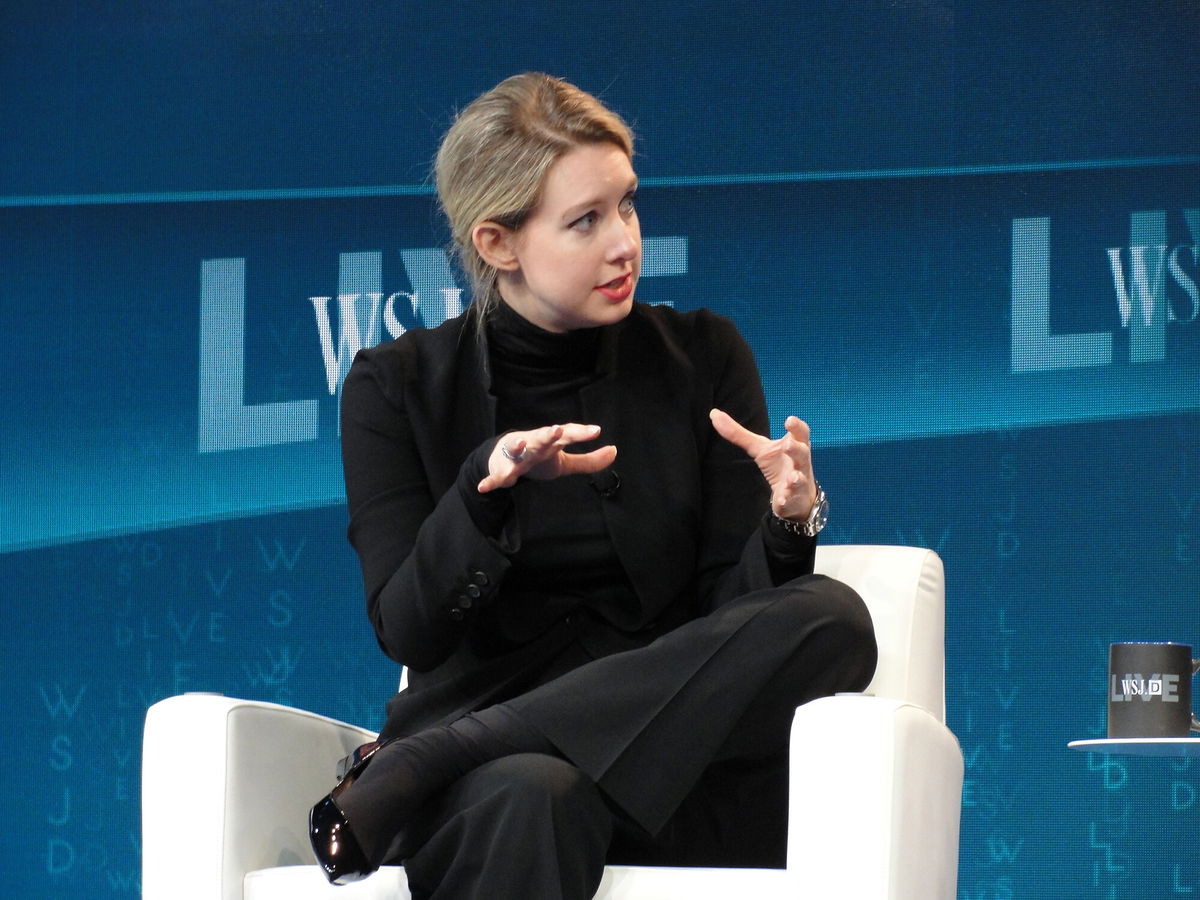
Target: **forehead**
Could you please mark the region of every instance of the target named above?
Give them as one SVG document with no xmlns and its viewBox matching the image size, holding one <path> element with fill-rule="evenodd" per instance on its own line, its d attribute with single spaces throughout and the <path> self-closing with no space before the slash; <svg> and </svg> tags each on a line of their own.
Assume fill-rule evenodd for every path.
<svg viewBox="0 0 1200 900">
<path fill-rule="evenodd" d="M 569 205 L 608 198 L 613 195 L 621 198 L 637 180 L 630 159 L 622 149 L 613 144 L 603 143 L 575 147 L 559 158 L 548 171 L 543 189 L 542 206 Z"/>
</svg>

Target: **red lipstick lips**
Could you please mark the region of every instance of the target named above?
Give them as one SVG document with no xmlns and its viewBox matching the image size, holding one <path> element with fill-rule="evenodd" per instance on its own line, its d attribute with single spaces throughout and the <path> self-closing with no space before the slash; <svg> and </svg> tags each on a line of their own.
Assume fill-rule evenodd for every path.
<svg viewBox="0 0 1200 900">
<path fill-rule="evenodd" d="M 622 276 L 596 288 L 597 291 L 609 299 L 615 301 L 622 301 L 630 296 L 634 287 L 634 283 L 631 274 L 627 274 Z"/>
</svg>

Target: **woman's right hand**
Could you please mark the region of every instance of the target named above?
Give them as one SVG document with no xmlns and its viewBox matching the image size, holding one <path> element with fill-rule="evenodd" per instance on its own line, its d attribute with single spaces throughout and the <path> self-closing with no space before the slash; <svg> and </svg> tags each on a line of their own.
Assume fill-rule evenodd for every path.
<svg viewBox="0 0 1200 900">
<path fill-rule="evenodd" d="M 591 474 L 607 468 L 616 459 L 617 451 L 615 445 L 607 445 L 585 453 L 567 453 L 564 449 L 572 444 L 594 440 L 600 433 L 600 425 L 569 424 L 548 426 L 528 431 L 508 432 L 498 440 L 488 460 L 489 473 L 477 486 L 480 493 L 513 486 L 520 477 L 549 480 L 570 474 Z"/>
</svg>

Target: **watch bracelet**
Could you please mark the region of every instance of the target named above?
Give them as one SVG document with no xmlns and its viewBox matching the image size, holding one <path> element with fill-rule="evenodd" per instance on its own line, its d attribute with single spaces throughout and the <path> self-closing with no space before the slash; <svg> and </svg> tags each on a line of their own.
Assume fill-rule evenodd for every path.
<svg viewBox="0 0 1200 900">
<path fill-rule="evenodd" d="M 817 524 L 816 519 L 823 504 L 827 499 L 822 488 L 817 484 L 817 491 L 812 509 L 808 517 L 803 521 L 797 521 L 778 516 L 770 506 L 769 511 L 771 516 L 779 526 L 792 535 L 813 538 L 821 531 L 825 523 Z"/>
</svg>

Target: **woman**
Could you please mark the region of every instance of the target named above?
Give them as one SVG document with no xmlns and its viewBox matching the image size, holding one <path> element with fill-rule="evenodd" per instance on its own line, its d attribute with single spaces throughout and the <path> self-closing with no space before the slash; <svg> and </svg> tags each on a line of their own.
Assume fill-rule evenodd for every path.
<svg viewBox="0 0 1200 900">
<path fill-rule="evenodd" d="M 788 730 L 795 706 L 819 696 L 866 687 L 875 666 L 875 646 L 868 613 L 850 588 L 810 573 L 827 505 L 813 475 L 807 425 L 789 416 L 783 438 L 770 440 L 761 386 L 750 350 L 729 322 L 703 310 L 685 314 L 633 301 L 642 257 L 630 134 L 622 120 L 593 97 L 553 77 L 527 73 L 508 79 L 467 106 L 446 135 L 436 161 L 437 190 L 476 299 L 464 316 L 360 353 L 344 384 L 342 435 L 351 537 L 363 569 L 369 614 L 384 652 L 410 669 L 409 688 L 392 699 L 381 737 L 311 814 L 312 846 L 333 882 L 353 881 L 387 861 L 404 861 L 414 897 L 592 897 L 606 861 L 750 865 L 783 864 Z"/>
</svg>

